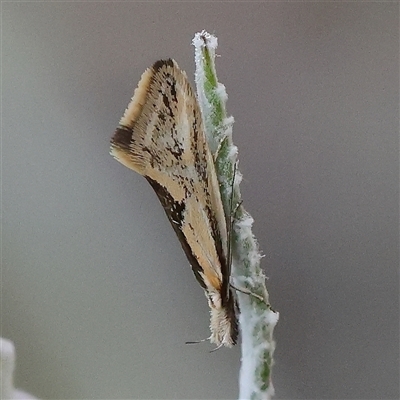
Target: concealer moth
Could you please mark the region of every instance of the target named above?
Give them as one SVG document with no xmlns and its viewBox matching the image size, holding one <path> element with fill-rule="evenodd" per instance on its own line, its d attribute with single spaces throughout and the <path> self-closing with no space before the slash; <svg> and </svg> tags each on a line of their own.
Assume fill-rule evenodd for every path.
<svg viewBox="0 0 400 400">
<path fill-rule="evenodd" d="M 200 107 L 186 75 L 172 59 L 157 61 L 143 73 L 137 88 L 111 140 L 111 155 L 122 164 L 144 176 L 154 189 L 158 197 L 190 263 L 195 276 L 205 292 L 210 309 L 210 342 L 220 346 L 230 347 L 237 343 L 238 325 L 233 294 L 230 285 L 230 276 L 231 268 L 228 253 L 228 223 L 224 213 L 214 161 L 206 139 Z"/>
</svg>

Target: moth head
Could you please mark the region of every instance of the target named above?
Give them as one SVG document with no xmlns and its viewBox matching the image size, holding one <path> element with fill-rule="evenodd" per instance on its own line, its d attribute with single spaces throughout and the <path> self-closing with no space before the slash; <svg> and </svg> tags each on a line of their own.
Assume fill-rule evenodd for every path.
<svg viewBox="0 0 400 400">
<path fill-rule="evenodd" d="M 222 346 L 231 347 L 237 343 L 238 331 L 238 323 L 236 315 L 235 304 L 234 298 L 233 298 L 231 293 L 225 305 L 222 305 L 222 300 L 219 293 L 208 293 L 207 297 L 208 297 L 210 309 L 210 329 L 211 331 L 210 342 L 215 344 L 219 347 Z"/>
</svg>

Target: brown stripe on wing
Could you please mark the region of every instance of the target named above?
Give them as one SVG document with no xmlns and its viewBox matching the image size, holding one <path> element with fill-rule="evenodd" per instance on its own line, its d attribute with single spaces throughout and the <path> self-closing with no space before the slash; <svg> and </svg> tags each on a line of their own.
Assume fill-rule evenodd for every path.
<svg viewBox="0 0 400 400">
<path fill-rule="evenodd" d="M 239 311 L 237 302 L 233 296 L 231 289 L 228 289 L 229 293 L 228 299 L 226 305 L 225 303 L 225 308 L 227 316 L 231 323 L 231 332 L 230 332 L 233 343 L 234 345 L 235 343 L 236 345 L 239 331 L 238 325 L 237 314 L 236 310 L 237 311 Z"/>
<path fill-rule="evenodd" d="M 221 270 L 222 277 L 222 281 L 220 290 L 222 305 L 225 307 L 229 301 L 230 293 L 229 287 L 230 283 L 230 268 L 228 265 L 228 261 L 223 248 L 221 235 L 218 223 L 215 214 L 211 208 L 208 206 L 206 207 L 208 218 L 211 223 L 211 234 L 214 240 L 215 244 L 216 251 L 219 259 Z M 209 191 L 214 190 L 213 186 L 209 186 Z"/>
<path fill-rule="evenodd" d="M 175 232 L 178 238 L 190 264 L 197 280 L 204 290 L 207 292 L 207 287 L 200 273 L 205 274 L 205 272 L 192 252 L 191 248 L 187 242 L 181 228 L 184 221 L 183 217 L 185 210 L 185 205 L 184 201 L 180 202 L 176 202 L 165 188 L 157 182 L 148 177 L 146 178 L 155 191 Z M 220 293 L 221 295 L 222 307 L 219 312 L 222 320 L 226 318 L 229 324 L 229 335 L 233 345 L 237 343 L 238 333 L 238 322 L 236 314 L 237 305 L 232 292 L 229 287 L 224 291 L 224 285 L 229 285 L 229 277 L 224 277 Z M 221 261 L 226 259 L 224 257 L 219 255 Z M 218 328 L 225 326 L 222 323 Z M 213 233 L 217 232 L 219 230 L 215 230 Z M 219 341 L 223 338 L 219 337 Z"/>
<path fill-rule="evenodd" d="M 165 188 L 157 182 L 148 177 L 146 178 L 153 188 L 157 195 L 172 226 L 179 240 L 189 262 L 196 278 L 202 288 L 206 290 L 207 288 L 200 274 L 204 272 L 193 253 L 191 248 L 188 244 L 184 235 L 181 229 L 183 221 L 183 214 L 185 210 L 185 205 L 184 201 L 180 202 L 176 202 Z"/>
</svg>

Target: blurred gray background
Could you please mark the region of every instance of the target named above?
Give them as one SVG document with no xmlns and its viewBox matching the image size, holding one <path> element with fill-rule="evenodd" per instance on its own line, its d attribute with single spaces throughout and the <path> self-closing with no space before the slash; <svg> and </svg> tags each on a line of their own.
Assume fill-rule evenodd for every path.
<svg viewBox="0 0 400 400">
<path fill-rule="evenodd" d="M 76 2 L 3 2 L 2 7 L 2 251 L 1 335 L 14 341 L 17 351 L 16 385 L 44 399 L 233 399 L 238 395 L 237 381 L 240 364 L 240 346 L 210 354 L 211 345 L 186 346 L 185 341 L 208 337 L 208 304 L 152 189 L 144 179 L 109 157 L 109 140 L 144 69 L 160 58 L 174 57 L 192 80 L 194 69 L 192 36 L 204 28 L 219 38 L 217 71 L 229 94 L 228 111 L 235 117 L 234 139 L 239 148 L 244 204 L 255 219 L 254 231 L 265 255 L 263 261 L 273 306 L 282 315 L 274 334 L 277 342 L 273 375 L 277 399 L 399 399 L 398 165 L 399 43 L 399 5 L 394 3 L 164 2 Z"/>
</svg>

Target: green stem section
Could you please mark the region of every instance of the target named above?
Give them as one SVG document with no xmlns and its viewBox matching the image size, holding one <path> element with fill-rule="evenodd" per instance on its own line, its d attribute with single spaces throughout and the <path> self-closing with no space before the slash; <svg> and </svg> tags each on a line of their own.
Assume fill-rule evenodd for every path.
<svg viewBox="0 0 400 400">
<path fill-rule="evenodd" d="M 232 130 L 233 118 L 227 118 L 225 103 L 227 98 L 224 86 L 218 82 L 215 66 L 215 50 L 217 43 L 216 38 L 204 31 L 195 35 L 193 42 L 195 49 L 197 94 L 205 125 L 206 132 L 210 147 L 213 154 L 225 213 L 227 222 L 234 218 L 231 235 L 233 264 L 231 277 L 235 286 L 251 292 L 251 294 L 244 294 L 237 291 L 240 313 L 239 319 L 242 337 L 242 363 L 240 377 L 240 399 L 270 399 L 274 392 L 271 380 L 271 371 L 275 346 L 273 339 L 273 329 L 279 319 L 279 314 L 273 311 L 269 303 L 269 298 L 265 283 L 265 278 L 260 265 L 261 256 L 258 247 L 257 241 L 251 231 L 252 219 L 242 206 L 241 195 L 239 186 L 241 175 L 237 169 L 237 150 L 232 141 Z"/>
</svg>

